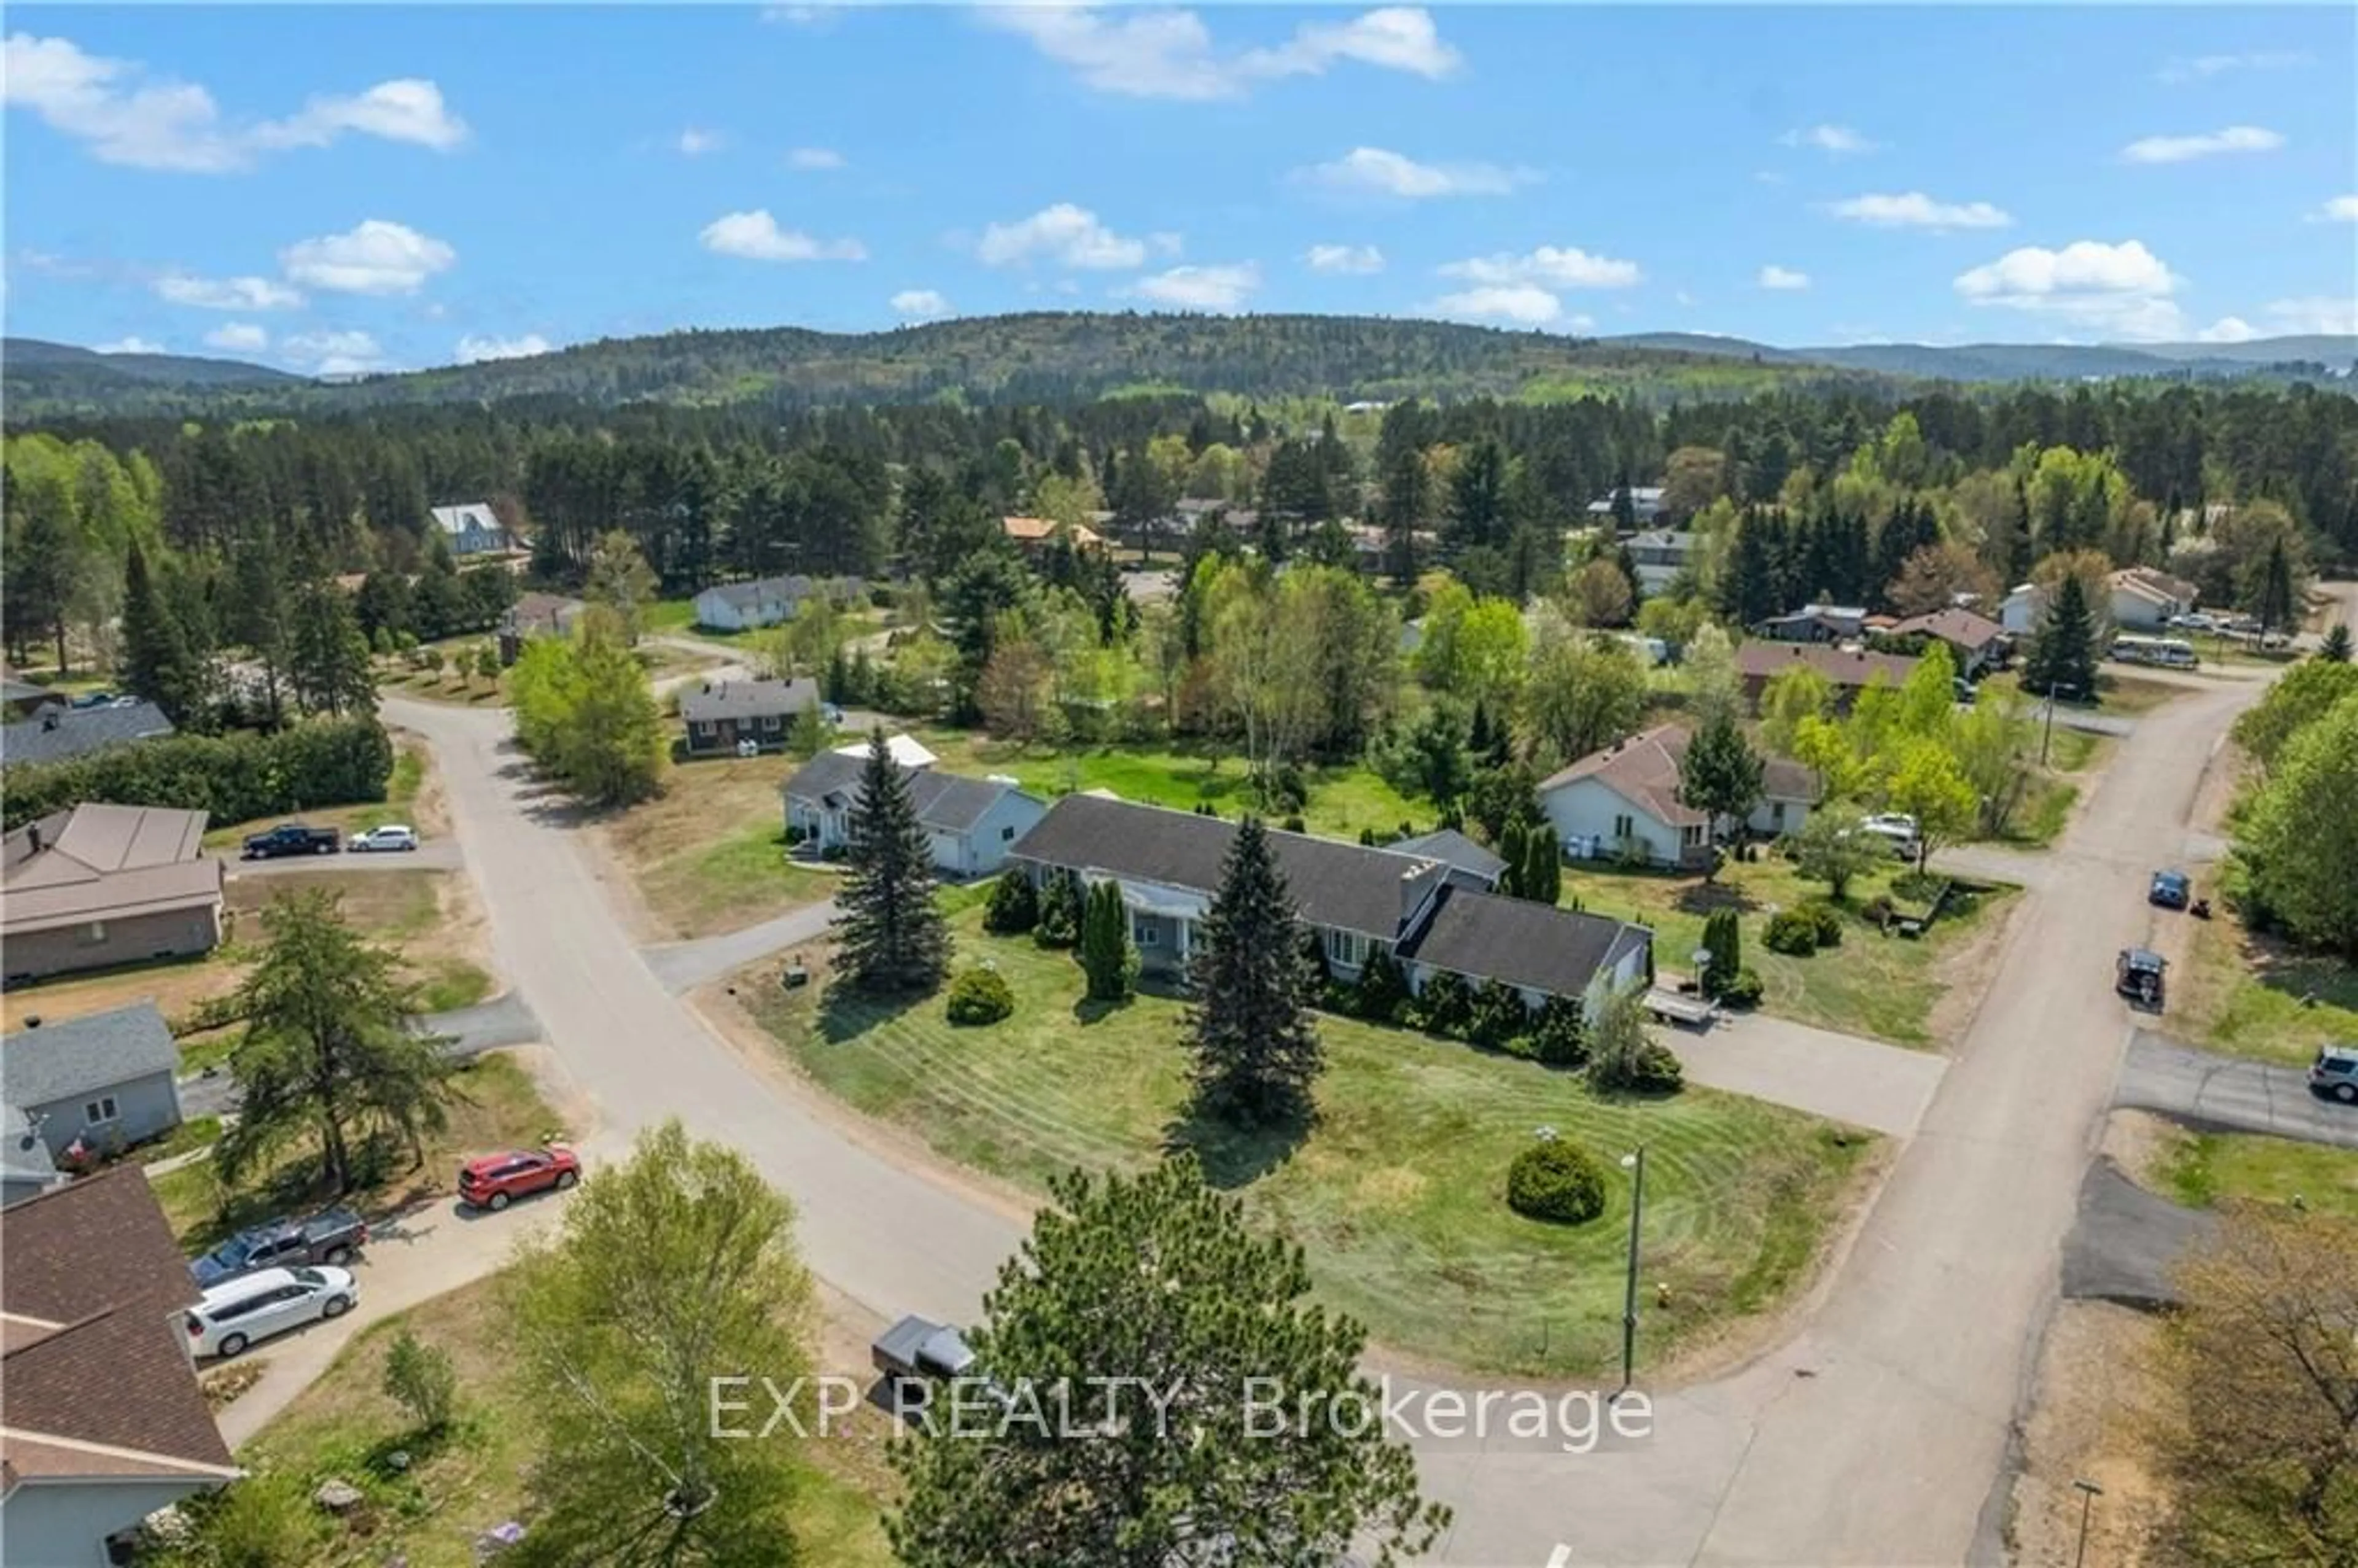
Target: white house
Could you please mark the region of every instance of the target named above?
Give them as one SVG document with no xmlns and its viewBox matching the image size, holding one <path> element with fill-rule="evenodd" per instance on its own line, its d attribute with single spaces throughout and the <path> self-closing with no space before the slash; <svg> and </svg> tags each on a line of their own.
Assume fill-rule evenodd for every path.
<svg viewBox="0 0 2358 1568">
<path fill-rule="evenodd" d="M 778 624 L 794 617 L 803 601 L 815 589 L 811 579 L 798 574 L 715 585 L 699 591 L 692 600 L 696 624 L 716 630 L 748 630 Z"/>
<path fill-rule="evenodd" d="M 2162 631 L 2173 618 L 2191 612 L 2199 597 L 2196 586 L 2153 568 L 2138 567 L 2117 569 L 2106 577 L 2104 597 L 2090 607 L 2118 630 L 2144 633 Z M 2036 634 L 2044 622 L 2046 590 L 2027 582 L 2009 592 L 2000 607 L 1999 622 L 2008 634 L 2018 637 Z"/>
<path fill-rule="evenodd" d="M 1641 596 L 1659 594 L 1686 568 L 1695 544 L 1695 535 L 1684 530 L 1650 530 L 1634 535 L 1626 544 L 1638 574 L 1637 587 Z"/>
<path fill-rule="evenodd" d="M 1681 726 L 1664 724 L 1580 759 L 1539 785 L 1541 806 L 1572 859 L 1614 858 L 1631 846 L 1650 863 L 1697 869 L 1708 863 L 1717 837 L 1706 814 L 1680 802 L 1681 762 L 1692 734 Z M 1773 837 L 1799 830 L 1818 796 L 1816 779 L 1808 768 L 1784 758 L 1768 758 L 1764 767 L 1763 796 L 1744 826 L 1752 833 Z"/>
<path fill-rule="evenodd" d="M 1629 490 L 1632 516 L 1640 527 L 1651 524 L 1660 516 L 1665 505 L 1663 488 L 1659 486 L 1632 486 Z M 1589 503 L 1585 511 L 1593 519 L 1611 520 L 1614 513 L 1615 493 L 1609 492 Z"/>
<path fill-rule="evenodd" d="M 937 870 L 959 877 L 985 876 L 997 871 L 1014 843 L 1045 815 L 1047 805 L 1006 778 L 976 779 L 920 765 L 907 770 L 911 797 Z M 783 786 L 785 825 L 791 832 L 826 852 L 848 842 L 851 812 L 859 798 L 867 761 L 865 745 L 823 754 L 804 766 Z"/>
<path fill-rule="evenodd" d="M 446 540 L 450 553 L 455 557 L 505 551 L 509 546 L 509 535 L 488 503 L 475 503 L 431 507 L 430 517 Z"/>
</svg>

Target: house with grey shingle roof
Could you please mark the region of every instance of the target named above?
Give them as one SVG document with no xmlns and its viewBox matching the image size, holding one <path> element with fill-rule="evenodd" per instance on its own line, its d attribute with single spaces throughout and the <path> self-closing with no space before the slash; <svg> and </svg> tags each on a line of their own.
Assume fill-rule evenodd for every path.
<svg viewBox="0 0 2358 1568">
<path fill-rule="evenodd" d="M 959 877 L 986 875 L 998 871 L 1011 848 L 1047 813 L 1046 804 L 1006 777 L 976 778 L 938 770 L 929 765 L 903 769 L 919 823 L 925 832 L 936 869 Z M 782 786 L 788 833 L 825 853 L 848 842 L 850 818 L 862 791 L 868 759 L 854 747 L 815 757 Z"/>
<path fill-rule="evenodd" d="M 1537 794 L 1543 812 L 1572 859 L 1600 859 L 1640 852 L 1650 863 L 1693 869 L 1706 865 L 1734 823 L 1719 822 L 1681 800 L 1683 758 L 1693 734 L 1684 725 L 1665 724 L 1617 741 L 1570 764 L 1539 784 Z M 1761 797 L 1742 827 L 1758 836 L 1770 838 L 1799 831 L 1822 792 L 1815 772 L 1790 758 L 1764 757 Z"/>
<path fill-rule="evenodd" d="M 784 750 L 795 720 L 803 711 L 822 705 L 820 686 L 810 678 L 706 681 L 680 692 L 677 706 L 686 728 L 686 748 L 690 756 L 738 755 L 748 742 L 763 752 Z"/>
<path fill-rule="evenodd" d="M 59 699 L 42 706 L 32 717 L 0 727 L 0 767 L 59 762 L 111 747 L 174 734 L 174 724 L 153 702 L 139 698 L 121 698 L 102 706 L 76 708 Z"/>
<path fill-rule="evenodd" d="M 443 536 L 453 557 L 503 551 L 510 546 L 509 535 L 492 507 L 486 503 L 472 503 L 430 507 L 431 522 Z"/>
<path fill-rule="evenodd" d="M 152 1001 L 144 1002 L 54 1023 L 32 1024 L 0 1040 L 0 1102 L 24 1117 L 53 1159 L 63 1160 L 76 1145 L 92 1153 L 110 1152 L 162 1136 L 180 1125 L 181 1114 L 176 1082 L 179 1054 L 166 1022 Z"/>
</svg>

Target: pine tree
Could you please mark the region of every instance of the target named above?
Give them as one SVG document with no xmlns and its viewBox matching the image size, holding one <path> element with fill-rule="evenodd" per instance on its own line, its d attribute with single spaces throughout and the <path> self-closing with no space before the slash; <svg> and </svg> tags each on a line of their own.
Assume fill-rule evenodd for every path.
<svg viewBox="0 0 2358 1568">
<path fill-rule="evenodd" d="M 2255 598 L 2254 611 L 2264 633 L 2289 627 L 2294 622 L 2296 591 L 2291 564 L 2282 538 L 2273 541 L 2261 571 Z"/>
<path fill-rule="evenodd" d="M 1131 996 L 1139 968 L 1139 954 L 1130 937 L 1129 914 L 1117 882 L 1108 878 L 1090 886 L 1085 897 L 1078 958 L 1087 978 L 1087 992 L 1091 1000 L 1120 1001 Z"/>
<path fill-rule="evenodd" d="M 373 712 L 376 704 L 367 643 L 349 596 L 336 584 L 315 551 L 308 546 L 297 551 L 287 630 L 289 669 L 297 701 L 307 710 L 341 716 L 348 712 Z"/>
<path fill-rule="evenodd" d="M 132 691 L 155 702 L 175 723 L 187 724 L 201 707 L 203 684 L 196 657 L 177 613 L 152 575 L 142 547 L 135 541 L 128 551 L 122 623 L 124 681 Z"/>
<path fill-rule="evenodd" d="M 1190 979 L 1195 1000 L 1188 1013 L 1188 1033 L 1196 1055 L 1195 1082 L 1199 1109 L 1213 1117 L 1245 1127 L 1305 1121 L 1313 1112 L 1312 1087 L 1324 1065 L 1310 1008 L 1315 981 L 1304 958 L 1301 921 L 1260 819 L 1247 816 L 1226 857 L 1219 891 L 1199 928 L 1200 941 Z"/>
<path fill-rule="evenodd" d="M 1732 715 L 1725 711 L 1714 715 L 1692 738 L 1681 760 L 1680 802 L 1707 814 L 1714 839 L 1727 822 L 1742 823 L 1759 803 L 1763 785 L 1765 762 L 1752 748 Z"/>
<path fill-rule="evenodd" d="M 2346 665 L 2351 661 L 2353 638 L 2350 627 L 2346 622 L 2337 622 L 2326 632 L 2317 656 L 2328 662 Z"/>
<path fill-rule="evenodd" d="M 2052 601 L 2026 666 L 2023 683 L 2025 689 L 2042 695 L 2057 694 L 2082 698 L 2093 697 L 2096 657 L 2093 621 L 2079 577 L 2066 574 L 2053 591 Z"/>
<path fill-rule="evenodd" d="M 1032 928 L 1035 945 L 1044 948 L 1070 948 L 1078 942 L 1082 914 L 1082 895 L 1077 878 L 1071 871 L 1053 868 L 1047 871 L 1038 891 L 1036 920 Z"/>
<path fill-rule="evenodd" d="M 1423 450 L 1412 444 L 1403 444 L 1390 460 L 1385 470 L 1382 510 L 1386 533 L 1386 564 L 1396 587 L 1405 589 L 1413 585 L 1417 569 L 1415 532 L 1431 511 L 1431 487 Z"/>
<path fill-rule="evenodd" d="M 907 774 L 891 759 L 881 726 L 873 730 L 859 795 L 850 813 L 847 860 L 849 868 L 837 898 L 838 965 L 854 989 L 878 994 L 927 992 L 937 987 L 947 966 L 949 941 L 946 925 L 934 897 L 935 882 L 929 846 L 912 801 Z"/>
</svg>

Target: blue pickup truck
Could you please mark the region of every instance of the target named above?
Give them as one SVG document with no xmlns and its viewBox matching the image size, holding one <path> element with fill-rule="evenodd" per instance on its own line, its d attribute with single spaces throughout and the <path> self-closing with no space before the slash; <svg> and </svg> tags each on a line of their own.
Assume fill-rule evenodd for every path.
<svg viewBox="0 0 2358 1568">
<path fill-rule="evenodd" d="M 247 860 L 273 859 L 294 855 L 335 854 L 343 847 L 341 834 L 332 827 L 315 827 L 297 822 L 287 822 L 243 838 L 241 856 Z"/>
</svg>

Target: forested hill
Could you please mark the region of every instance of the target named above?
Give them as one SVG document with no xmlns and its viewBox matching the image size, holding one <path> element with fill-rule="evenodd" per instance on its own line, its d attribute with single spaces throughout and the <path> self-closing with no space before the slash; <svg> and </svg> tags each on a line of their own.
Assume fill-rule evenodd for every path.
<svg viewBox="0 0 2358 1568">
<path fill-rule="evenodd" d="M 1041 313 L 967 319 L 862 335 L 796 330 L 698 330 L 584 344 L 546 355 L 377 377 L 349 384 L 222 388 L 207 396 L 184 386 L 98 380 L 81 362 L 62 369 L 44 355 L 23 361 L 9 343 L 6 373 L 12 420 L 84 414 L 167 412 L 204 404 L 349 408 L 406 403 L 480 402 L 555 396 L 602 405 L 646 400 L 707 404 L 763 401 L 785 406 L 921 402 L 939 397 L 993 404 L 1064 404 L 1139 390 L 1378 400 L 1491 395 L 1546 400 L 1598 391 L 1657 406 L 1739 396 L 1772 389 L 1859 389 L 1889 384 L 1877 374 L 1802 362 L 1776 363 L 1432 321 L 1310 315 L 1216 317 L 1133 314 Z M 116 356 L 89 356 L 101 369 L 114 366 Z"/>
<path fill-rule="evenodd" d="M 304 378 L 283 371 L 234 360 L 157 353 L 102 353 L 89 349 L 32 339 L 9 338 L 0 347 L 12 398 L 22 387 L 42 395 L 83 395 L 99 398 L 164 389 L 291 388 L 311 384 Z"/>
</svg>

